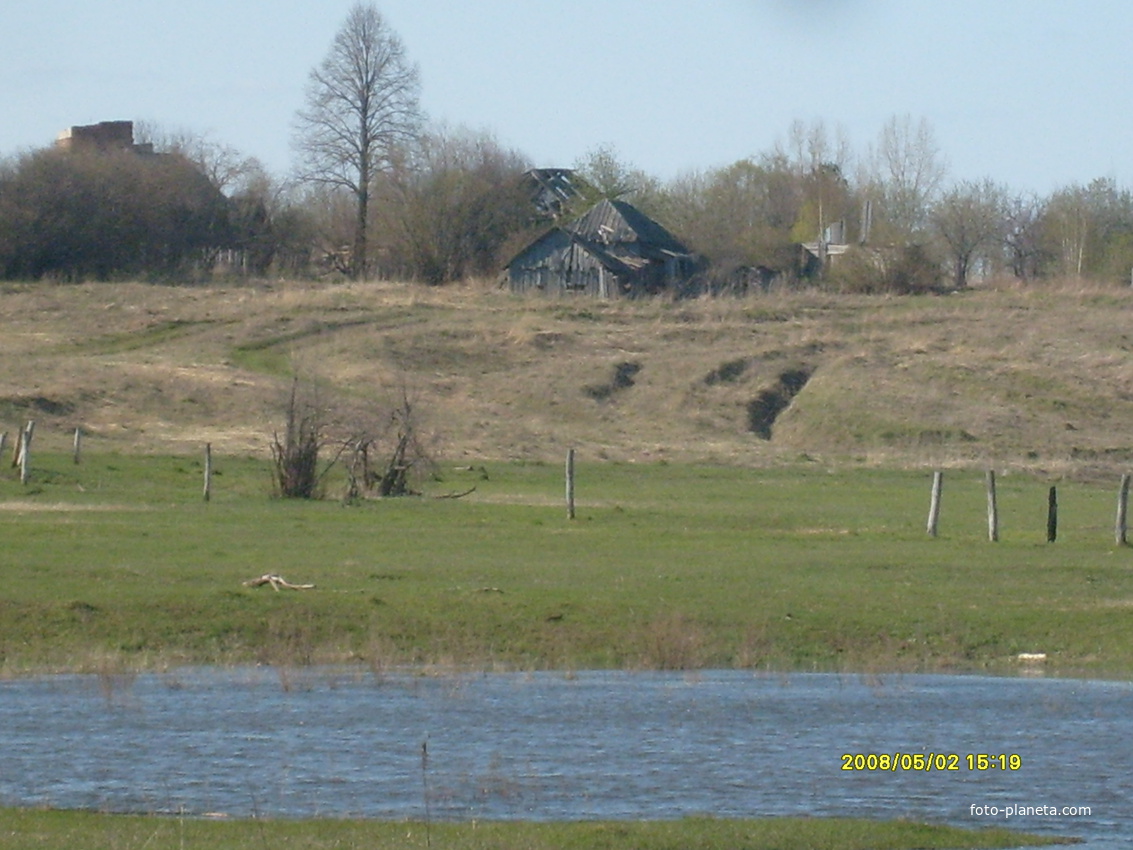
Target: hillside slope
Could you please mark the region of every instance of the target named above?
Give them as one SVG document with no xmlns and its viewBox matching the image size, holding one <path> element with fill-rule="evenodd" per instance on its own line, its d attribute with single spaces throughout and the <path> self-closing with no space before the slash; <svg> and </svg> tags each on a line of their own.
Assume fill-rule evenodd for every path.
<svg viewBox="0 0 1133 850">
<path fill-rule="evenodd" d="M 404 389 L 421 412 L 442 456 L 455 462 L 480 458 L 558 459 L 571 445 L 590 458 L 691 460 L 758 465 L 806 458 L 901 465 L 993 465 L 1079 475 L 1110 474 L 1133 462 L 1132 292 L 1123 290 L 976 290 L 948 297 L 884 298 L 799 293 L 697 302 L 612 303 L 524 298 L 475 287 L 428 289 L 406 284 L 275 284 L 174 288 L 139 284 L 29 285 L 0 292 L 0 352 L 7 367 L 0 375 L 0 428 L 13 432 L 26 418 L 37 419 L 37 443 L 64 445 L 70 429 L 82 425 L 90 445 L 120 451 L 189 452 L 208 441 L 221 453 L 267 453 L 293 371 L 320 382 L 327 405 L 345 417 L 378 417 Z"/>
</svg>

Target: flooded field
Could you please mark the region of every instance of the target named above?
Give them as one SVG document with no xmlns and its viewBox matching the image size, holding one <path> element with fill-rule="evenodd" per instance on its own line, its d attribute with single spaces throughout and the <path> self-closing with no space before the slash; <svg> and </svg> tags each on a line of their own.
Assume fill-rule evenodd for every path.
<svg viewBox="0 0 1133 850">
<path fill-rule="evenodd" d="M 60 676 L 0 683 L 0 804 L 190 814 L 459 819 L 570 819 L 666 818 L 692 814 L 738 817 L 811 814 L 918 819 L 967 826 L 1001 826 L 1085 838 L 1090 849 L 1128 846 L 1133 830 L 1133 683 L 911 675 L 872 677 L 718 671 L 693 674 L 608 672 L 375 677 L 348 670 L 281 671 L 260 668 L 229 670 L 192 669 L 133 677 Z"/>
</svg>

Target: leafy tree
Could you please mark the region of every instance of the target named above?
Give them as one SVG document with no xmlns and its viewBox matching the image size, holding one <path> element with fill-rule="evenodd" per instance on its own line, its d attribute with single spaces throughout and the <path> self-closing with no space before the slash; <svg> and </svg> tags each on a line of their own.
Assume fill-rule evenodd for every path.
<svg viewBox="0 0 1133 850">
<path fill-rule="evenodd" d="M 604 144 L 592 148 L 573 165 L 580 177 L 584 193 L 572 206 L 571 212 L 581 214 L 602 199 L 628 201 L 650 214 L 650 207 L 656 203 L 661 192 L 658 181 L 642 170 L 624 161 L 614 145 Z"/>
<path fill-rule="evenodd" d="M 1043 218 L 1043 228 L 1048 249 L 1057 260 L 1056 270 L 1066 276 L 1083 276 L 1126 281 L 1133 266 L 1133 197 L 1128 190 L 1121 190 L 1112 178 L 1093 179 L 1089 184 L 1066 187 L 1057 191 L 1048 199 Z"/>
<path fill-rule="evenodd" d="M 788 172 L 773 161 L 768 165 L 745 159 L 707 173 L 687 174 L 669 184 L 658 216 L 694 250 L 710 258 L 714 268 L 713 277 L 725 281 L 735 269 L 745 266 L 765 265 L 774 268 L 787 268 L 792 264 L 791 229 L 799 215 L 800 198 L 796 182 Z"/>
<path fill-rule="evenodd" d="M 418 100 L 419 81 L 417 68 L 408 61 L 401 41 L 374 6 L 360 3 L 352 8 L 322 63 L 310 72 L 305 108 L 297 114 L 295 145 L 302 161 L 302 175 L 306 180 L 347 191 L 353 198 L 355 211 L 350 272 L 354 278 L 364 277 L 368 266 L 368 235 L 371 192 L 376 175 L 392 167 L 403 155 L 404 147 L 414 139 L 421 119 Z"/>
<path fill-rule="evenodd" d="M 602 199 L 615 200 L 621 199 L 631 194 L 638 188 L 638 174 L 626 163 L 622 160 L 616 148 L 611 145 L 603 144 L 591 149 L 574 164 L 574 168 L 595 191 L 594 195 L 585 199 L 586 207 Z"/>
<path fill-rule="evenodd" d="M 1058 270 L 1062 275 L 1080 277 L 1085 270 L 1088 243 L 1093 217 L 1088 192 L 1083 186 L 1073 186 L 1059 190 L 1048 199 L 1043 223 L 1045 240 L 1058 260 Z"/>
</svg>

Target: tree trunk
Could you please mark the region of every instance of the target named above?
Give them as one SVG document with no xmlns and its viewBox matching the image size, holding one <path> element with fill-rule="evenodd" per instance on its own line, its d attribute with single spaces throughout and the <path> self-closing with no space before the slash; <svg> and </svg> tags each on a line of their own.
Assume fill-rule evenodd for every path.
<svg viewBox="0 0 1133 850">
<path fill-rule="evenodd" d="M 368 187 L 363 187 L 357 194 L 357 214 L 351 265 L 351 277 L 355 280 L 361 280 L 365 278 L 367 265 L 368 244 L 367 240 L 369 192 Z"/>
<path fill-rule="evenodd" d="M 368 262 L 368 212 L 372 174 L 371 152 L 366 137 L 365 117 L 369 114 L 368 97 L 364 102 L 362 108 L 363 121 L 359 136 L 361 147 L 358 160 L 358 181 L 356 190 L 357 210 L 352 261 L 351 276 L 355 281 L 365 279 Z"/>
</svg>

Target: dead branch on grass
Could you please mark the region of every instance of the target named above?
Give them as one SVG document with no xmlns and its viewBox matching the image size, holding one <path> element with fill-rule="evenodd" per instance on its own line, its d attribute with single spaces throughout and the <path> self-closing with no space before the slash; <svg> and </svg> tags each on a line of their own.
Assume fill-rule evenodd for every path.
<svg viewBox="0 0 1133 850">
<path fill-rule="evenodd" d="M 289 582 L 281 576 L 274 574 L 265 574 L 259 577 L 243 582 L 244 586 L 251 587 L 260 587 L 265 585 L 269 585 L 278 593 L 281 589 L 298 590 L 307 590 L 315 588 L 315 584 L 296 584 Z"/>
</svg>

